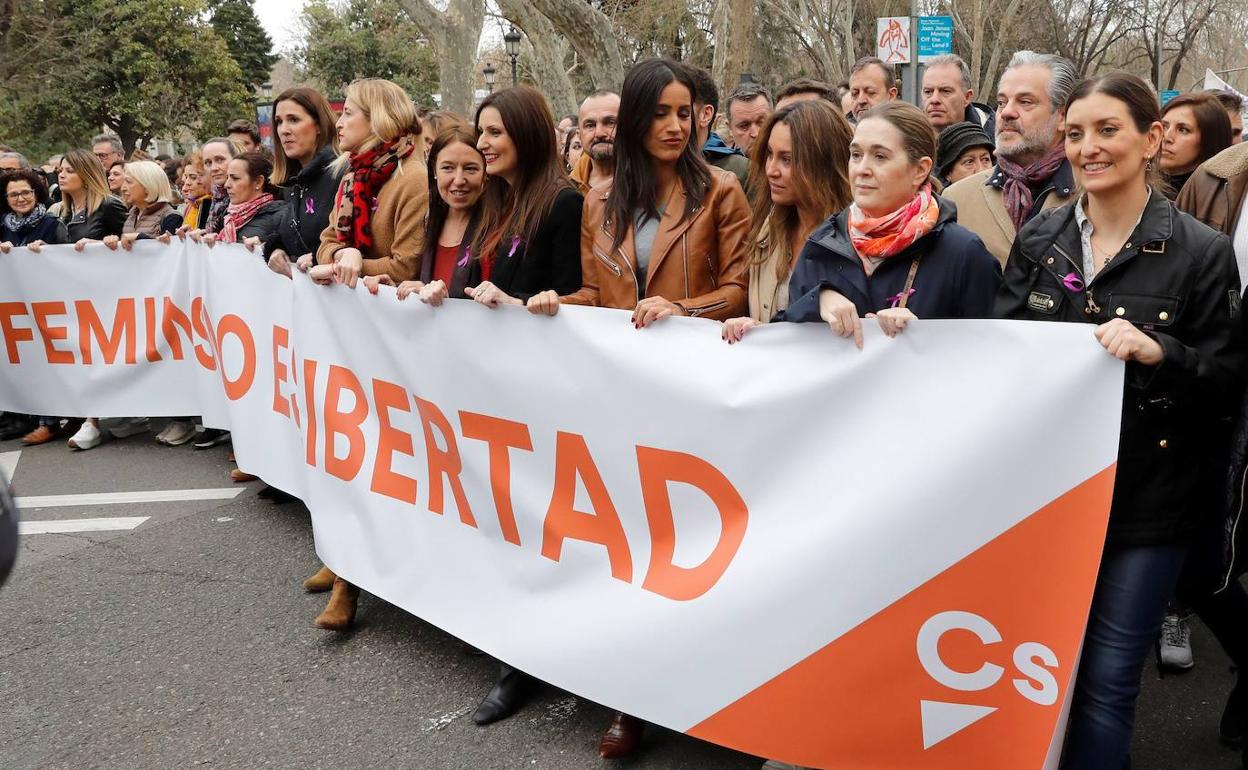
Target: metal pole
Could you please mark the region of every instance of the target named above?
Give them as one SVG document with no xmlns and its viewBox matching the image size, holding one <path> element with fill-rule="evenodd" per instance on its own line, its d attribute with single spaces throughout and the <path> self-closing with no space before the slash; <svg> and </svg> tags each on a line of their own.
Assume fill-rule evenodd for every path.
<svg viewBox="0 0 1248 770">
<path fill-rule="evenodd" d="M 920 13 L 919 0 L 911 0 L 910 17 L 910 49 L 911 63 L 905 67 L 903 75 L 903 98 L 908 100 L 917 105 L 921 104 L 918 75 L 919 71 L 918 50 L 918 18 Z"/>
<path fill-rule="evenodd" d="M 518 85 L 517 66 L 517 55 L 513 53 L 510 57 L 512 79 L 513 83 L 513 87 Z"/>
</svg>

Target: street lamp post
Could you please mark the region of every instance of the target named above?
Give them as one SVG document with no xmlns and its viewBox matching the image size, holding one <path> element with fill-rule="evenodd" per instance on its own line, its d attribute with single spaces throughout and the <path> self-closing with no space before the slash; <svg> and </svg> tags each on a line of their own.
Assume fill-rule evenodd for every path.
<svg viewBox="0 0 1248 770">
<path fill-rule="evenodd" d="M 483 70 L 484 79 L 487 86 L 488 91 L 492 93 L 496 80 L 496 75 L 497 71 L 492 63 L 487 63 Z"/>
<path fill-rule="evenodd" d="M 504 35 L 504 39 L 506 51 L 510 59 L 512 79 L 513 86 L 518 85 L 517 67 L 517 63 L 522 35 L 513 25 L 509 25 L 509 29 Z"/>
</svg>

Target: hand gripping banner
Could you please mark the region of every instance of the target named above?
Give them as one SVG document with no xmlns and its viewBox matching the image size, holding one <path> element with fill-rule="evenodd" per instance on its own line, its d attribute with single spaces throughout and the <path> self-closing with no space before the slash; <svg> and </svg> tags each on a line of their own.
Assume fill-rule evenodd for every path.
<svg viewBox="0 0 1248 770">
<path fill-rule="evenodd" d="M 815 324 L 755 328 L 738 346 L 722 343 L 718 323 L 676 317 L 637 331 L 620 311 L 566 307 L 553 319 L 453 300 L 438 309 L 381 293 L 279 277 L 243 248 L 142 242 L 131 253 L 59 247 L 0 255 L 0 408 L 26 413 L 86 416 L 203 415 L 207 424 L 231 428 L 240 467 L 307 501 L 323 562 L 350 581 L 545 681 L 655 723 L 754 754 L 819 768 L 1038 768 L 1054 762 L 1105 531 L 1118 441 L 1123 371 L 1082 325 L 922 320 L 893 340 L 868 327 L 864 351 Z"/>
</svg>

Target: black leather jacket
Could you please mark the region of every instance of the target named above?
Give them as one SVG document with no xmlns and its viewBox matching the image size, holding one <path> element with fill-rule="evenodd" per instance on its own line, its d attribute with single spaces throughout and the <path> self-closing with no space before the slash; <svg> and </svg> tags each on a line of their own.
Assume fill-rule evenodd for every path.
<svg viewBox="0 0 1248 770">
<path fill-rule="evenodd" d="M 1237 405 L 1245 361 L 1239 307 L 1239 276 L 1230 240 L 1175 208 L 1162 194 L 1153 193 L 1139 225 L 1119 253 L 1103 267 L 1083 292 L 1065 287 L 1061 277 L 1073 272 L 1082 277 L 1081 241 L 1073 203 L 1041 213 L 1022 228 L 1011 250 L 995 312 L 1001 318 L 1101 324 L 1122 317 L 1157 340 L 1165 353 L 1162 363 L 1154 367 L 1127 363 L 1118 463 L 1108 535 L 1110 545 L 1156 545 L 1182 541 L 1218 511 L 1228 452 L 1228 417 Z"/>
<path fill-rule="evenodd" d="M 332 146 L 327 145 L 316 154 L 306 167 L 289 180 L 283 188 L 284 209 L 279 221 L 265 240 L 263 254 L 267 258 L 278 248 L 284 250 L 292 263 L 303 255 L 316 252 L 321 234 L 329 222 L 342 172 L 331 168 L 336 156 Z"/>
</svg>

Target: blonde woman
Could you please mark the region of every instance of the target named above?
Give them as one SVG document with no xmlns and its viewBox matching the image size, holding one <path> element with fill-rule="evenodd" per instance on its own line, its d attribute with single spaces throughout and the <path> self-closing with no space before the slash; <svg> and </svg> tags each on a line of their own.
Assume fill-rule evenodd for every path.
<svg viewBox="0 0 1248 770">
<path fill-rule="evenodd" d="M 128 211 L 122 201 L 110 192 L 103 167 L 94 154 L 86 150 L 74 149 L 67 152 L 62 159 L 58 175 L 58 184 L 63 200 L 52 209 L 65 222 L 70 244 L 82 239 L 102 240 L 106 235 L 121 235 Z"/>
<path fill-rule="evenodd" d="M 395 284 L 419 277 L 425 238 L 425 221 L 428 208 L 429 189 L 420 124 L 415 107 L 400 87 L 386 80 L 368 79 L 353 82 L 347 89 L 343 111 L 336 124 L 341 154 L 333 166 L 344 171 L 328 225 L 322 233 L 310 275 L 321 284 L 334 281 L 354 287 L 361 276 L 385 276 Z M 314 623 L 328 630 L 346 630 L 352 625 L 360 589 L 336 576 L 327 606 Z M 329 574 L 318 573 L 317 577 L 325 579 Z M 307 262 L 299 261 L 302 270 Z"/>
<path fill-rule="evenodd" d="M 175 232 L 182 224 L 183 218 L 172 205 L 173 193 L 166 174 L 159 164 L 148 160 L 127 162 L 123 184 L 123 189 L 132 206 L 123 226 L 123 233 L 119 236 L 109 235 L 101 240 L 108 249 L 116 250 L 120 246 L 129 250 L 136 240 L 157 237 Z M 82 239 L 75 244 L 76 249 L 81 250 L 87 239 Z"/>
<path fill-rule="evenodd" d="M 361 276 L 385 275 L 396 284 L 419 276 L 429 193 L 420 124 L 415 107 L 400 87 L 386 80 L 370 79 L 354 81 L 347 89 L 344 109 L 336 124 L 342 154 L 334 164 L 344 172 L 327 228 L 322 232 L 311 277 L 322 282 L 333 280 L 354 287 Z"/>
</svg>

